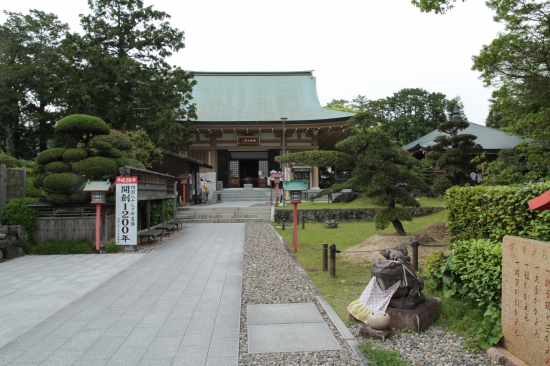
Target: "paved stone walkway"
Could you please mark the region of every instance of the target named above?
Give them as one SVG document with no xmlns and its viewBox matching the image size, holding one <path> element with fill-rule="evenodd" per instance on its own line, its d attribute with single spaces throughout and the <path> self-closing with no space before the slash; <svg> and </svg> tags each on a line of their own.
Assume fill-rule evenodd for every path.
<svg viewBox="0 0 550 366">
<path fill-rule="evenodd" d="M 63 308 L 56 312 L 53 304 L 49 311 L 55 313 L 43 320 L 37 317 L 36 325 L 0 348 L 0 365 L 238 365 L 244 224 L 194 224 L 182 235 L 177 236 L 149 254 L 102 255 L 94 257 L 119 258 L 120 268 L 113 264 L 120 272 L 115 275 L 99 260 L 95 267 L 82 258 L 81 271 L 78 263 L 73 263 L 73 277 L 65 264 L 72 256 L 35 266 L 19 265 L 24 261 L 43 260 L 42 257 L 25 257 L 6 264 L 17 266 L 20 276 L 25 276 L 26 286 L 33 286 L 36 296 L 29 294 L 22 296 L 23 306 L 32 313 L 42 307 L 44 299 Z M 13 276 L 7 286 L 0 280 L 0 303 L 12 306 L 4 298 L 17 295 L 10 291 L 18 278 Z M 40 280 L 43 272 L 54 273 L 61 268 L 65 276 L 61 279 Z M 24 323 L 22 316 L 19 324 L 15 321 L 9 326 L 13 329 Z M 74 290 L 64 293 L 63 286 L 77 286 Z M 10 337 L 17 337 L 17 333 L 6 332 L 5 341 Z M 0 329 L 4 329 L 5 318 L 3 312 Z M 96 285 L 89 285 L 85 279 L 94 280 Z M 76 300 L 67 295 L 72 294 L 76 297 L 88 293 Z M 0 267 L 0 279 L 5 270 Z M 84 286 L 98 287 L 93 290 Z M 30 273 L 24 271 L 28 266 Z"/>
</svg>

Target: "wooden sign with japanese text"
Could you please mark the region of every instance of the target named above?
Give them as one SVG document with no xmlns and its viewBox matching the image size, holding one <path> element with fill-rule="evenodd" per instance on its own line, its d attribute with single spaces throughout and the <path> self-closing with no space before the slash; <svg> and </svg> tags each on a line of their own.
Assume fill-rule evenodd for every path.
<svg viewBox="0 0 550 366">
<path fill-rule="evenodd" d="M 237 145 L 240 146 L 259 146 L 260 144 L 260 137 L 258 136 L 238 136 L 237 139 Z"/>
<path fill-rule="evenodd" d="M 116 240 L 116 245 L 137 245 L 137 216 L 138 194 L 138 180 L 137 176 L 116 176 L 116 224 L 115 228 Z"/>
<path fill-rule="evenodd" d="M 515 237 L 505 237 L 503 241 L 502 290 L 502 331 L 504 336 L 503 343 L 505 349 L 529 365 L 550 365 L 550 243 Z"/>
</svg>

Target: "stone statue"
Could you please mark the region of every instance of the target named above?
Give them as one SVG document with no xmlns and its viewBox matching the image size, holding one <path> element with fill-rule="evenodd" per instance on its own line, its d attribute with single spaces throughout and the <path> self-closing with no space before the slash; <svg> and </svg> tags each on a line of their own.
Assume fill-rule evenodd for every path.
<svg viewBox="0 0 550 366">
<path fill-rule="evenodd" d="M 389 307 L 411 310 L 425 302 L 425 298 L 421 291 L 424 287 L 423 280 L 419 278 L 414 274 L 406 246 L 400 243 L 394 249 L 384 248 L 379 253 L 386 258 L 385 260 L 377 259 L 374 263 L 371 270 L 372 276 L 375 276 L 379 285 L 382 290 L 388 289 L 399 281 L 402 282 L 390 300 Z"/>
<path fill-rule="evenodd" d="M 325 227 L 330 228 L 337 228 L 338 226 L 338 222 L 335 220 L 326 220 L 325 223 Z"/>
</svg>

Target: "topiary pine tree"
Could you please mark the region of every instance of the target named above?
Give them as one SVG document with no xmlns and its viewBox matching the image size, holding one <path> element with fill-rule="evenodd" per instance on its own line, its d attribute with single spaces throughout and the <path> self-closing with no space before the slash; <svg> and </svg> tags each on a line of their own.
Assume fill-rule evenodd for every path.
<svg viewBox="0 0 550 366">
<path fill-rule="evenodd" d="M 357 114 L 348 121 L 348 125 L 355 126 L 349 136 L 335 145 L 335 151 L 312 151 L 301 153 L 295 153 L 277 157 L 276 161 L 283 162 L 300 163 L 321 166 L 354 165 L 353 177 L 345 183 L 323 190 L 320 194 L 337 191 L 348 188 L 358 192 L 362 192 L 373 199 L 374 204 L 384 208 L 375 215 L 376 229 L 384 229 L 391 223 L 398 234 L 405 236 L 405 231 L 401 221 L 411 221 L 413 216 L 404 207 L 416 207 L 420 206 L 419 202 L 412 196 L 412 192 L 419 189 L 424 191 L 428 190 L 428 186 L 412 168 L 419 163 L 413 156 L 391 140 L 389 136 L 381 130 L 373 114 L 366 112 Z"/>
<path fill-rule="evenodd" d="M 453 185 L 462 185 L 471 181 L 469 173 L 476 170 L 475 164 L 471 163 L 474 154 L 480 151 L 481 146 L 475 143 L 477 136 L 469 134 L 459 134 L 459 132 L 469 127 L 469 122 L 465 121 L 455 109 L 452 117 L 449 121 L 442 123 L 438 126 L 438 130 L 443 133 L 434 139 L 435 145 L 431 146 L 431 151 L 426 155 L 426 159 L 444 170 L 444 177 L 448 179 Z"/>
</svg>

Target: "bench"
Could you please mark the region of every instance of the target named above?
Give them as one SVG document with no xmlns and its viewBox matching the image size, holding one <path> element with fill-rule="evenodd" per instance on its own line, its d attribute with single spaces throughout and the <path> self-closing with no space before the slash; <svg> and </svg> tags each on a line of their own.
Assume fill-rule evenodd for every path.
<svg viewBox="0 0 550 366">
<path fill-rule="evenodd" d="M 152 239 L 154 239 L 156 243 L 156 238 L 161 235 L 162 235 L 163 231 L 164 230 L 158 230 L 154 229 L 156 230 L 149 230 L 138 234 L 138 238 L 140 239 L 140 243 L 141 245 L 144 238 L 148 238 L 149 242 Z"/>
<path fill-rule="evenodd" d="M 167 224 L 159 225 L 155 227 L 155 229 L 159 229 L 168 233 L 169 235 L 172 230 L 172 232 L 177 228 L 177 224 L 173 223 L 172 224 L 168 223 Z"/>
<path fill-rule="evenodd" d="M 171 221 L 166 223 L 167 225 L 171 224 L 172 225 L 176 225 L 176 228 L 181 229 L 183 228 L 183 222 L 181 221 Z"/>
</svg>

